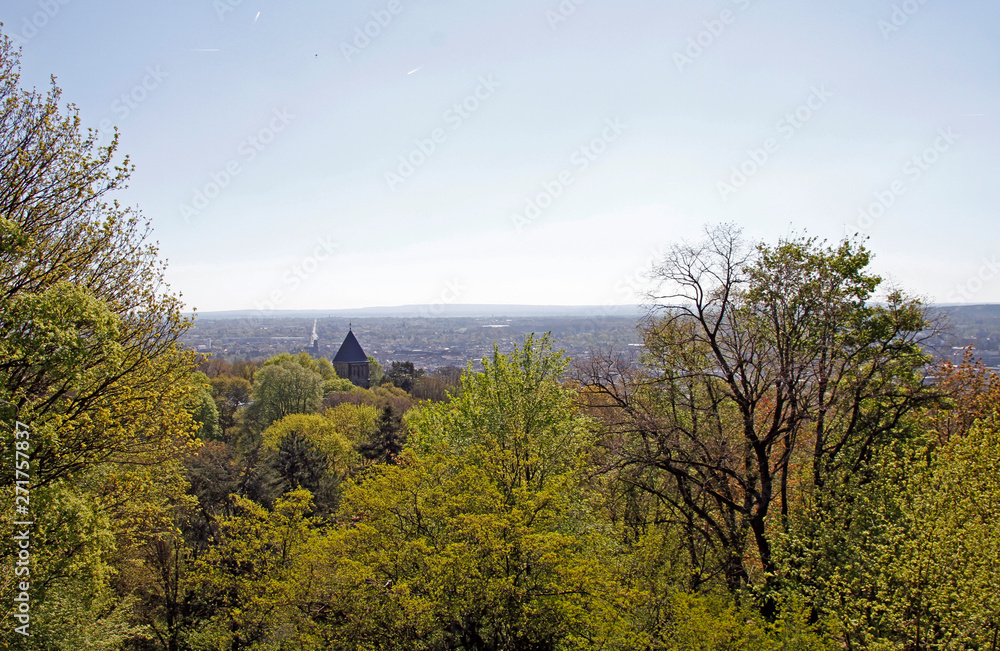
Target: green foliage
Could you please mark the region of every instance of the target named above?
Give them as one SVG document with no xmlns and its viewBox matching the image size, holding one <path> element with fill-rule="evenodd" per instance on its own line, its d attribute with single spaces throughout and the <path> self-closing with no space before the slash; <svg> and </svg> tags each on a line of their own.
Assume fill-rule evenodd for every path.
<svg viewBox="0 0 1000 651">
<path fill-rule="evenodd" d="M 906 537 L 908 528 L 900 509 L 898 481 L 905 479 L 894 462 L 876 464 L 881 473 L 877 481 L 851 481 L 839 492 L 821 497 L 837 503 L 815 505 L 794 514 L 790 520 L 788 533 L 775 536 L 776 556 L 780 558 L 779 571 L 785 592 L 806 600 L 818 614 L 829 621 L 836 634 L 854 646 L 862 648 L 879 648 L 879 644 L 896 637 L 902 620 L 902 605 L 906 600 L 904 587 L 893 574 L 900 543 Z"/>
<path fill-rule="evenodd" d="M 85 481 L 58 481 L 49 486 L 32 489 L 31 494 L 35 525 L 30 528 L 31 552 L 30 574 L 18 578 L 31 581 L 31 638 L 25 639 L 6 626 L 1 639 L 16 649 L 64 649 L 68 651 L 83 648 L 118 649 L 126 638 L 143 634 L 143 627 L 132 621 L 133 600 L 119 598 L 113 586 L 118 569 L 115 564 L 121 548 L 128 545 L 128 532 L 139 528 L 133 520 L 115 524 L 108 501 L 123 498 L 117 494 L 105 495 L 94 476 Z M 4 562 L 0 569 L 9 580 L 15 579 L 13 543 L 8 535 L 3 542 Z M 12 622 L 11 600 L 6 600 L 3 607 L 4 618 Z M 2 504 L 9 512 L 13 512 L 12 500 L 5 499 Z M 149 513 L 142 505 L 136 505 L 138 511 Z"/>
<path fill-rule="evenodd" d="M 273 512 L 241 497 L 234 497 L 235 515 L 220 519 L 220 542 L 196 562 L 189 578 L 190 588 L 198 595 L 206 614 L 206 621 L 188 636 L 189 644 L 195 649 L 252 649 L 300 647 L 297 643 L 297 625 L 302 621 L 302 611 L 295 606 L 303 586 L 298 580 L 307 558 L 312 523 L 309 518 L 313 499 L 307 490 L 297 490 L 287 494 L 276 502 Z"/>
<path fill-rule="evenodd" d="M 834 642 L 818 633 L 807 622 L 807 614 L 792 607 L 787 609 L 787 614 L 773 623 L 767 622 L 757 612 L 736 606 L 728 596 L 677 593 L 672 596 L 666 648 L 672 651 L 808 651 L 834 650 L 838 647 Z"/>
<path fill-rule="evenodd" d="M 219 411 L 211 392 L 208 377 L 201 373 L 195 373 L 192 378 L 193 382 L 192 393 L 184 404 L 198 428 L 195 435 L 202 439 L 218 439 L 222 436 L 219 424 Z"/>
<path fill-rule="evenodd" d="M 329 379 L 323 381 L 322 394 L 326 395 L 333 392 L 351 392 L 356 386 L 349 380 L 337 377 Z"/>
<path fill-rule="evenodd" d="M 563 495 L 520 492 L 511 503 L 484 469 L 460 459 L 436 456 L 429 459 L 410 459 L 400 466 L 382 466 L 378 474 L 347 490 L 340 517 L 354 523 L 326 540 L 323 593 L 332 594 L 340 608 L 347 609 L 341 625 L 323 634 L 344 644 L 351 639 L 364 648 L 479 648 L 522 648 L 527 644 L 552 648 L 629 648 L 633 638 L 621 614 L 626 597 L 613 581 L 612 564 L 603 554 L 606 542 L 598 532 L 587 533 L 586 514 L 579 514 Z"/>
<path fill-rule="evenodd" d="M 189 485 L 187 493 L 196 501 L 197 507 L 185 521 L 187 538 L 195 549 L 200 550 L 208 547 L 214 534 L 217 516 L 231 514 L 229 495 L 246 490 L 245 467 L 242 463 L 235 448 L 222 442 L 208 441 L 193 455 L 185 460 L 185 473 Z"/>
<path fill-rule="evenodd" d="M 338 378 L 331 362 L 325 358 L 316 358 L 306 351 L 302 351 L 296 354 L 282 353 L 277 355 L 264 362 L 263 367 L 270 365 L 281 365 L 287 362 L 293 362 L 307 369 L 319 374 L 324 381 Z"/>
<path fill-rule="evenodd" d="M 317 496 L 325 511 L 335 503 L 336 480 L 328 470 L 330 464 L 327 455 L 323 454 L 302 432 L 293 431 L 278 442 L 277 447 L 265 460 L 278 478 L 276 489 L 282 494 L 293 488 L 302 488 Z"/>
<path fill-rule="evenodd" d="M 137 540 L 165 523 L 164 505 L 181 492 L 177 465 L 170 459 L 188 454 L 195 446 L 193 431 L 200 426 L 211 436 L 213 404 L 192 387 L 193 356 L 178 349 L 177 339 L 190 324 L 181 314 L 181 303 L 163 282 L 163 266 L 149 237 L 149 224 L 135 211 L 121 206 L 111 198 L 124 186 L 131 169 L 127 158 L 115 167 L 117 137 L 106 147 L 97 147 L 97 133 L 83 131 L 74 108 L 60 108 L 60 91 L 54 85 L 47 94 L 19 90 L 19 54 L 8 38 L 0 38 L 0 260 L 0 438 L 12 461 L 15 420 L 27 424 L 30 462 L 32 637 L 4 640 L 20 648 L 120 648 L 128 638 L 143 636 L 144 627 L 134 617 L 131 576 L 138 562 L 134 553 Z M 6 577 L 0 585 L 0 601 L 8 623 L 15 589 L 13 567 L 15 550 L 9 536 L 0 545 L 0 564 Z M 3 463 L 0 478 L 7 487 L 14 483 L 14 464 Z M 5 500 L 6 513 L 13 513 L 13 504 Z"/>
<path fill-rule="evenodd" d="M 249 418 L 256 427 L 262 429 L 290 414 L 312 413 L 318 410 L 322 401 L 323 378 L 320 374 L 291 359 L 285 359 L 271 364 L 267 364 L 256 372 L 253 393 L 253 403 L 249 409 Z"/>
<path fill-rule="evenodd" d="M 385 376 L 384 369 L 378 360 L 371 355 L 367 355 L 367 359 L 369 364 L 369 378 L 370 386 L 377 386 L 383 383 Z"/>
<path fill-rule="evenodd" d="M 403 449 L 406 438 L 406 433 L 401 418 L 395 414 L 391 407 L 387 405 L 382 410 L 374 430 L 367 440 L 360 444 L 357 448 L 363 457 L 369 461 L 384 463 L 394 463 Z"/>
<path fill-rule="evenodd" d="M 357 446 L 371 439 L 378 431 L 381 411 L 373 405 L 344 403 L 331 408 L 324 412 L 324 416 L 333 423 L 335 429 L 344 435 L 353 445 Z"/>
<path fill-rule="evenodd" d="M 263 460 L 274 472 L 277 482 L 275 487 L 280 494 L 300 487 L 308 490 L 314 495 L 317 513 L 327 513 L 335 507 L 338 499 L 340 484 L 348 474 L 349 469 L 357 465 L 358 456 L 350 442 L 337 430 L 333 421 L 320 414 L 294 414 L 285 417 L 268 428 L 262 435 L 264 448 L 268 451 Z"/>
<path fill-rule="evenodd" d="M 412 391 L 416 381 L 424 375 L 424 370 L 415 368 L 413 363 L 408 361 L 404 362 L 393 361 L 391 365 L 390 369 L 384 373 L 384 382 L 399 388 L 408 393 Z"/>
<path fill-rule="evenodd" d="M 293 414 L 286 417 L 270 426 L 263 434 L 264 447 L 275 450 L 279 448 L 283 440 L 295 434 L 300 435 L 327 458 L 329 471 L 344 475 L 355 460 L 355 455 L 350 442 L 337 428 L 336 421 L 319 414 Z"/>
<path fill-rule="evenodd" d="M 346 490 L 337 519 L 347 524 L 323 539 L 319 591 L 342 612 L 336 620 L 317 624 L 317 635 L 333 647 L 438 649 L 443 648 L 634 648 L 638 638 L 629 626 L 624 609 L 630 593 L 616 582 L 616 550 L 592 512 L 573 498 L 584 442 L 590 438 L 588 423 L 573 413 L 571 392 L 558 383 L 566 362 L 551 350 L 547 337 L 539 343 L 530 338 L 510 356 L 495 354 L 482 376 L 467 373 L 463 401 L 426 406 L 410 419 L 422 455 L 404 452 L 397 465 L 382 465 Z"/>
<path fill-rule="evenodd" d="M 1000 439 L 994 419 L 978 421 L 969 431 L 940 447 L 918 439 L 887 450 L 865 468 L 861 479 L 846 483 L 835 493 L 828 491 L 821 499 L 838 502 L 835 509 L 829 503 L 803 512 L 793 519 L 789 534 L 778 538 L 785 591 L 806 598 L 844 640 L 855 646 L 874 649 L 926 648 L 931 649 L 988 648 L 999 629 L 1000 613 L 993 597 L 1000 589 L 997 574 L 1000 551 L 1000 488 L 995 473 L 1000 464 Z"/>
<path fill-rule="evenodd" d="M 236 411 L 242 405 L 250 401 L 252 392 L 252 385 L 247 379 L 230 375 L 220 375 L 210 379 L 211 391 L 217 407 L 219 425 L 223 435 L 228 434 L 236 424 Z"/>
<path fill-rule="evenodd" d="M 910 533 L 902 542 L 899 557 L 899 578 L 909 586 L 907 641 L 918 647 L 922 644 L 942 649 L 985 648 L 996 641 L 1000 627 L 1000 550 L 1000 423 L 995 415 L 989 419 L 977 421 L 966 436 L 954 439 L 941 450 L 934 461 L 923 469 L 916 468 L 909 483 L 910 493 L 903 507 L 912 525 Z"/>
<path fill-rule="evenodd" d="M 595 439 L 593 423 L 576 413 L 574 390 L 559 384 L 568 363 L 562 355 L 551 350 L 551 339 L 547 334 L 537 341 L 529 334 L 522 347 L 515 347 L 510 356 L 495 352 L 492 358 L 483 359 L 483 373 L 467 372 L 462 376 L 462 395 L 451 403 L 426 406 L 409 421 L 416 450 L 426 452 L 441 446 L 456 454 L 465 455 L 474 463 L 481 465 L 508 495 L 518 489 L 539 490 L 578 468 Z"/>
</svg>

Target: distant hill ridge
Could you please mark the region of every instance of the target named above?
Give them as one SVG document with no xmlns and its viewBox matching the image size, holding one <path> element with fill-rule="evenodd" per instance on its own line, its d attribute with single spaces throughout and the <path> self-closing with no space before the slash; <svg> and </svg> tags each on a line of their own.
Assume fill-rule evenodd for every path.
<svg viewBox="0 0 1000 651">
<path fill-rule="evenodd" d="M 481 318 L 498 317 L 531 317 L 554 316 L 594 318 L 603 316 L 614 317 L 638 317 L 645 314 L 645 308 L 638 305 L 581 306 L 547 305 L 465 304 L 445 305 L 435 304 L 374 307 L 350 309 L 310 310 L 243 310 L 198 312 L 198 319 L 263 318 L 382 317 L 425 317 L 430 318 L 453 317 Z"/>
</svg>

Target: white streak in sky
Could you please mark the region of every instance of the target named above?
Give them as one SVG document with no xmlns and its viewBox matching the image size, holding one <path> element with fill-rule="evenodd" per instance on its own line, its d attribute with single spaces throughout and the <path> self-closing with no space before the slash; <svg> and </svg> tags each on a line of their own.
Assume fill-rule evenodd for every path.
<svg viewBox="0 0 1000 651">
<path fill-rule="evenodd" d="M 258 11 L 254 19 L 253 24 L 257 24 L 256 23 L 259 18 L 262 12 Z"/>
<path fill-rule="evenodd" d="M 412 70 L 407 73 L 409 75 L 411 75 L 423 68 L 423 65 Z"/>
</svg>

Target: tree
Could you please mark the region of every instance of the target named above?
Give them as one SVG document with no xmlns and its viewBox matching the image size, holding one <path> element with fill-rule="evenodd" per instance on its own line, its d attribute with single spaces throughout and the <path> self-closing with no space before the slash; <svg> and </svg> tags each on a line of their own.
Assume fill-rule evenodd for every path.
<svg viewBox="0 0 1000 651">
<path fill-rule="evenodd" d="M 0 234 L 0 387 L 1 397 L 21 421 L 38 423 L 35 454 L 40 470 L 38 482 L 45 483 L 96 462 L 149 448 L 149 404 L 177 398 L 163 393 L 163 388 L 182 385 L 193 358 L 179 353 L 175 342 L 188 323 L 181 317 L 179 300 L 165 291 L 155 245 L 148 243 L 149 227 L 135 211 L 107 202 L 108 196 L 125 185 L 130 169 L 127 159 L 118 167 L 113 166 L 117 137 L 105 148 L 97 148 L 95 134 L 81 136 L 79 119 L 71 107 L 68 115 L 60 114 L 60 91 L 54 84 L 47 96 L 19 90 L 19 60 L 9 38 L 0 39 Z M 88 425 L 74 428 L 73 436 L 52 438 L 43 433 L 50 425 L 67 431 L 73 422 Z M 100 413 L 103 423 L 89 420 Z"/>
<path fill-rule="evenodd" d="M 243 470 L 232 447 L 220 441 L 208 441 L 193 455 L 185 460 L 186 477 L 188 482 L 187 493 L 196 500 L 196 506 L 192 506 L 185 522 L 185 535 L 196 553 L 203 552 L 210 544 L 213 537 L 217 532 L 217 519 L 222 516 L 232 515 L 230 495 L 239 491 Z"/>
<path fill-rule="evenodd" d="M 223 435 L 228 434 L 236 424 L 236 412 L 239 407 L 249 402 L 251 398 L 253 388 L 250 382 L 244 378 L 228 375 L 219 375 L 210 379 L 212 394 L 217 406 L 219 423 Z"/>
<path fill-rule="evenodd" d="M 357 455 L 349 441 L 337 430 L 334 422 L 321 414 L 292 414 L 275 423 L 263 433 L 264 447 L 269 451 L 268 460 L 280 481 L 279 492 L 284 493 L 297 488 L 307 489 L 313 494 L 318 510 L 325 513 L 335 508 L 338 487 L 347 476 L 350 469 L 356 465 Z"/>
<path fill-rule="evenodd" d="M 370 386 L 378 386 L 384 381 L 385 374 L 381 364 L 375 357 L 368 355 L 367 357 L 369 365 L 369 378 Z"/>
<path fill-rule="evenodd" d="M 316 599 L 331 616 L 322 621 L 320 635 L 330 647 L 349 644 L 376 649 L 557 649 L 641 649 L 642 632 L 632 631 L 625 607 L 636 595 L 618 582 L 618 553 L 580 491 L 581 472 L 593 433 L 590 421 L 575 412 L 575 392 L 559 382 L 567 361 L 552 349 L 548 335 L 539 341 L 530 336 L 512 354 L 483 359 L 484 373 L 463 375 L 463 396 L 450 403 L 435 403 L 419 408 L 409 419 L 414 446 L 403 452 L 397 464 L 382 465 L 347 487 L 337 518 L 346 524 L 324 540 Z"/>
<path fill-rule="evenodd" d="M 801 612 L 793 612 L 773 623 L 763 621 L 758 614 L 736 606 L 728 596 L 675 593 L 670 600 L 670 617 L 672 621 L 665 636 L 670 649 L 677 651 L 712 651 L 718 649 L 734 649 L 760 651 L 831 651 L 839 647 L 828 638 L 815 632 L 806 620 L 806 616 Z"/>
<path fill-rule="evenodd" d="M 220 542 L 193 565 L 187 588 L 199 596 L 206 621 L 188 636 L 193 648 L 226 648 L 235 649 L 274 648 L 282 643 L 293 644 L 294 634 L 302 619 L 301 594 L 306 585 L 301 581 L 310 546 L 313 523 L 310 517 L 312 498 L 307 490 L 295 490 L 278 499 L 272 512 L 249 500 L 234 496 L 235 514 L 220 521 Z M 299 642 L 294 648 L 307 648 Z"/>
<path fill-rule="evenodd" d="M 640 648 L 625 613 L 629 592 L 614 581 L 616 564 L 598 527 L 570 503 L 570 493 L 521 491 L 509 498 L 485 469 L 464 459 L 435 454 L 428 458 L 410 458 L 400 465 L 383 465 L 362 483 L 348 487 L 339 517 L 352 524 L 329 535 L 323 543 L 315 597 L 320 611 L 332 614 L 320 623 L 329 649 L 349 645 L 375 649 L 625 649 Z"/>
<path fill-rule="evenodd" d="M 36 525 L 32 532 L 34 623 L 28 648 L 80 648 L 99 638 L 112 647 L 137 632 L 128 625 L 132 600 L 117 592 L 111 577 L 132 560 L 125 551 L 133 538 L 159 524 L 170 494 L 178 491 L 179 465 L 170 461 L 193 450 L 195 424 L 184 403 L 191 395 L 193 356 L 180 350 L 176 340 L 190 323 L 181 315 L 181 302 L 163 282 L 163 269 L 146 220 L 136 210 L 122 207 L 112 198 L 124 185 L 132 168 L 126 159 L 115 167 L 117 137 L 106 147 L 97 146 L 97 133 L 83 133 L 74 107 L 61 108 L 61 95 L 54 83 L 47 94 L 19 89 L 19 54 L 7 37 L 0 37 L 0 410 L 3 440 L 11 450 L 17 421 L 29 430 L 30 490 Z M 149 466 L 157 466 L 161 478 L 138 492 L 129 477 L 146 475 Z M 3 572 L 11 577 L 15 549 L 8 542 L 0 545 Z M 4 464 L 0 476 L 5 485 L 14 485 L 14 464 Z M 12 583 L 5 583 L 0 593 L 4 604 L 12 604 Z M 138 500 L 132 511 L 119 508 L 131 498 Z M 113 518 L 114 513 L 143 516 Z"/>
<path fill-rule="evenodd" d="M 450 403 L 439 403 L 424 409 L 411 420 L 417 450 L 430 450 L 435 445 L 446 445 L 457 453 L 466 454 L 490 470 L 508 495 L 519 488 L 544 489 L 550 479 L 563 476 L 576 468 L 594 440 L 591 421 L 576 412 L 576 391 L 559 383 L 569 364 L 563 355 L 552 350 L 551 337 L 547 334 L 537 341 L 532 334 L 527 336 L 522 347 L 517 347 L 508 355 L 500 354 L 496 346 L 492 358 L 484 358 L 482 373 L 467 372 L 463 375 L 461 396 Z"/>
<path fill-rule="evenodd" d="M 675 245 L 653 272 L 659 288 L 650 294 L 652 313 L 645 326 L 646 368 L 637 373 L 624 367 L 621 358 L 597 359 L 583 372 L 597 411 L 604 414 L 611 434 L 607 441 L 625 475 L 669 505 L 690 533 L 693 566 L 700 577 L 721 571 L 730 590 L 769 584 L 778 569 L 772 551 L 773 530 L 787 528 L 790 509 L 811 499 L 824 499 L 829 508 L 836 508 L 839 483 L 864 471 L 873 454 L 900 433 L 905 416 L 934 397 L 922 384 L 921 369 L 927 360 L 919 344 L 932 326 L 918 301 L 892 290 L 882 306 L 869 302 L 881 279 L 866 270 L 871 256 L 862 245 L 846 240 L 833 247 L 806 237 L 783 239 L 776 245 L 747 246 L 733 226 L 709 228 L 703 243 Z M 764 599 L 764 611 L 773 615 L 774 600 Z"/>
<path fill-rule="evenodd" d="M 461 369 L 451 366 L 436 369 L 432 372 L 424 375 L 415 381 L 412 390 L 413 397 L 421 400 L 444 401 L 457 394 L 461 389 Z"/>
<path fill-rule="evenodd" d="M 1000 550 L 1000 490 L 995 473 L 1000 463 L 1000 436 L 995 402 L 989 413 L 963 427 L 955 428 L 969 414 L 985 407 L 982 395 L 958 392 L 965 404 L 952 404 L 950 416 L 935 408 L 912 419 L 913 437 L 881 450 L 871 464 L 873 473 L 855 478 L 848 496 L 838 510 L 823 508 L 821 502 L 793 516 L 789 532 L 777 538 L 786 591 L 807 598 L 817 614 L 833 624 L 848 648 L 989 649 L 1000 636 L 1000 611 L 996 603 Z M 960 387 L 996 385 L 996 378 L 984 377 L 983 369 L 972 366 L 950 372 L 971 377 L 949 379 Z"/>
<path fill-rule="evenodd" d="M 304 368 L 318 373 L 325 381 L 338 378 L 331 362 L 325 358 L 316 358 L 304 351 L 301 351 L 295 355 L 288 353 L 281 353 L 267 360 L 263 365 L 265 367 L 271 365 L 280 365 L 286 362 L 290 361 L 298 364 Z"/>
<path fill-rule="evenodd" d="M 412 391 L 416 381 L 424 375 L 424 370 L 415 368 L 412 362 L 403 362 L 393 361 L 389 370 L 385 375 L 384 381 L 389 383 L 399 388 L 408 393 Z"/>
<path fill-rule="evenodd" d="M 291 359 L 287 359 L 271 364 L 267 364 L 256 372 L 253 393 L 253 403 L 250 408 L 250 418 L 257 428 L 263 429 L 290 414 L 315 412 L 321 406 L 323 379 L 318 372 L 309 369 Z"/>
<path fill-rule="evenodd" d="M 394 463 L 403 448 L 406 438 L 406 432 L 400 416 L 393 411 L 391 405 L 386 405 L 381 412 L 375 430 L 366 441 L 358 446 L 359 451 L 366 460 L 382 463 Z"/>
<path fill-rule="evenodd" d="M 197 373 L 192 377 L 194 385 L 191 395 L 186 402 L 187 408 L 198 427 L 196 434 L 200 439 L 218 439 L 221 435 L 219 428 L 219 412 L 209 388 L 208 378 L 202 373 Z"/>
<path fill-rule="evenodd" d="M 1000 604 L 996 598 L 1000 591 L 1000 481 L 996 472 L 1000 465 L 1000 413 L 995 411 L 987 417 L 975 422 L 966 435 L 949 440 L 927 464 L 928 456 L 918 457 L 904 487 L 901 507 L 912 525 L 898 550 L 894 567 L 909 599 L 904 610 L 904 641 L 913 648 L 996 648 L 1000 639 Z"/>
<path fill-rule="evenodd" d="M 345 404 L 374 406 L 380 410 L 385 407 L 391 407 L 394 413 L 404 416 L 415 404 L 415 398 L 398 387 L 388 384 L 384 384 L 367 389 L 355 386 L 348 392 L 334 392 L 325 396 L 323 404 L 325 408 L 334 408 Z"/>
<path fill-rule="evenodd" d="M 324 381 L 322 388 L 322 392 L 324 396 L 335 392 L 337 393 L 350 392 L 354 390 L 355 386 L 350 380 L 337 377 L 335 377 Z"/>
<path fill-rule="evenodd" d="M 953 438 L 967 435 L 975 421 L 993 418 L 996 405 L 1000 403 L 1000 376 L 986 367 L 980 359 L 975 359 L 971 347 L 966 349 L 961 363 L 957 365 L 947 361 L 937 364 L 933 371 L 936 388 L 946 400 L 925 413 L 921 426 L 935 433 L 939 444 L 945 445 Z"/>
<path fill-rule="evenodd" d="M 260 368 L 261 362 L 238 360 L 232 364 L 232 374 L 236 377 L 241 378 L 253 384 L 255 380 L 256 371 Z"/>
<path fill-rule="evenodd" d="M 344 403 L 328 409 L 324 412 L 324 416 L 333 423 L 335 429 L 342 434 L 356 447 L 367 441 L 379 431 L 380 410 L 371 404 L 356 404 Z"/>
</svg>

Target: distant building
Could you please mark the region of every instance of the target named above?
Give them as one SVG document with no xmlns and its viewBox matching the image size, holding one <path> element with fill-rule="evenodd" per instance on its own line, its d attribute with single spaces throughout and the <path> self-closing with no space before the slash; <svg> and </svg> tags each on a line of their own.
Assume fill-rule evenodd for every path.
<svg viewBox="0 0 1000 651">
<path fill-rule="evenodd" d="M 347 336 L 333 360 L 333 365 L 339 377 L 347 379 L 357 386 L 364 388 L 369 388 L 369 362 L 367 356 L 350 328 Z"/>
<path fill-rule="evenodd" d="M 317 328 L 317 322 L 315 319 L 311 334 L 311 346 L 306 350 L 309 352 L 315 357 L 319 357 L 319 339 L 316 328 Z"/>
</svg>

